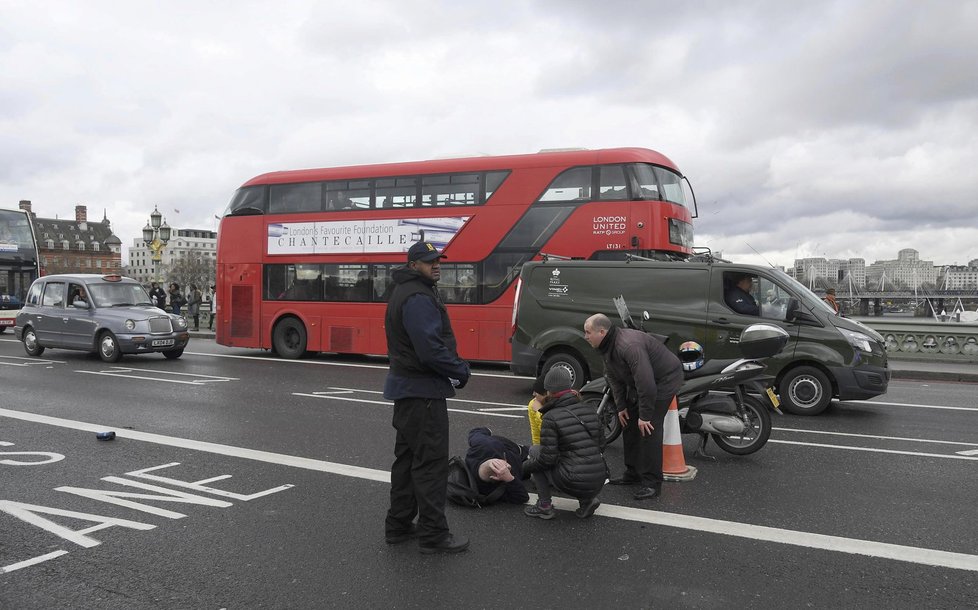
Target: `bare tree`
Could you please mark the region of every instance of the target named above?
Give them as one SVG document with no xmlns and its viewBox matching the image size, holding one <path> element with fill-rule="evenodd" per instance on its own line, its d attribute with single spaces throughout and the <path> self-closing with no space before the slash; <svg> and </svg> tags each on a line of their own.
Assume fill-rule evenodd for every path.
<svg viewBox="0 0 978 610">
<path fill-rule="evenodd" d="M 170 281 L 177 282 L 184 291 L 192 284 L 196 285 L 203 292 L 209 286 L 213 284 L 216 273 L 216 267 L 213 259 L 206 257 L 199 251 L 190 251 L 184 256 L 174 261 L 170 267 L 166 276 Z"/>
</svg>

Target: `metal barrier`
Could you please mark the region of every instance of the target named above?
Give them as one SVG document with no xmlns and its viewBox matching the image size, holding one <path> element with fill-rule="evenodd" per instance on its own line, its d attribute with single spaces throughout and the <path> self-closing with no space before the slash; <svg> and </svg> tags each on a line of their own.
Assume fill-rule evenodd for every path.
<svg viewBox="0 0 978 610">
<path fill-rule="evenodd" d="M 854 317 L 883 336 L 888 354 L 891 358 L 920 360 L 966 362 L 978 362 L 978 324 L 972 323 L 938 322 L 921 318 Z"/>
</svg>

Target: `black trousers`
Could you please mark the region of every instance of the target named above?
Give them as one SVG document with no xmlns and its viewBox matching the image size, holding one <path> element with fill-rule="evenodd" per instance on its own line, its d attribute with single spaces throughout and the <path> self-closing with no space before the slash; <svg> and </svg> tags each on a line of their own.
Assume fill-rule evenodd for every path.
<svg viewBox="0 0 978 610">
<path fill-rule="evenodd" d="M 625 464 L 627 476 L 637 476 L 640 480 L 640 484 L 644 487 L 661 488 L 663 480 L 662 468 L 663 456 L 663 433 L 664 419 L 674 395 L 670 395 L 666 397 L 659 396 L 655 403 L 652 422 L 654 429 L 653 434 L 643 437 L 638 427 L 639 414 L 637 405 L 628 406 L 629 423 L 622 431 Z"/>
<path fill-rule="evenodd" d="M 450 534 L 445 513 L 447 496 L 448 454 L 449 428 L 446 399 L 406 398 L 394 401 L 393 426 L 396 430 L 395 459 L 391 469 L 390 506 L 384 526 L 388 535 L 396 535 L 410 528 L 414 517 L 418 515 L 419 544 L 424 545 L 441 543 Z"/>
</svg>

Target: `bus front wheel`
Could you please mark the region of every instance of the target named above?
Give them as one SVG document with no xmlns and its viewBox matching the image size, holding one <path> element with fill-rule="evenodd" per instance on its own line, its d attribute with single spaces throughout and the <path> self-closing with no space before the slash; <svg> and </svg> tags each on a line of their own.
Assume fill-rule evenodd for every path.
<svg viewBox="0 0 978 610">
<path fill-rule="evenodd" d="M 277 354 L 281 357 L 288 359 L 297 359 L 302 357 L 306 353 L 307 338 L 307 334 L 303 324 L 297 318 L 285 318 L 276 325 L 273 334 L 273 346 Z"/>
</svg>

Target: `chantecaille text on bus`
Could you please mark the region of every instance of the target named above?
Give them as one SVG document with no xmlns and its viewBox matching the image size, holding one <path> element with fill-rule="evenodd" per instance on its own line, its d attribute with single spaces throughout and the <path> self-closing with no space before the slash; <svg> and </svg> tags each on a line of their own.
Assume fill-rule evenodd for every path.
<svg viewBox="0 0 978 610">
<path fill-rule="evenodd" d="M 440 247 L 445 247 L 470 217 L 435 217 L 424 218 L 284 223 L 270 223 L 267 229 L 267 253 L 271 255 L 318 254 L 399 253 L 406 252 L 413 243 L 421 239 L 422 232 L 426 240 Z"/>
</svg>

